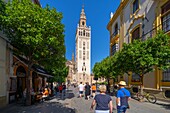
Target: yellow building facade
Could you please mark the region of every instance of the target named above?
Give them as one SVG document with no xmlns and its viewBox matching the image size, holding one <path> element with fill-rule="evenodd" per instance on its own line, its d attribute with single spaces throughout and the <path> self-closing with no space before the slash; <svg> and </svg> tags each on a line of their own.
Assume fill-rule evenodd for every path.
<svg viewBox="0 0 170 113">
<path fill-rule="evenodd" d="M 170 1 L 168 0 L 121 0 L 120 4 L 115 13 L 113 15 L 111 12 L 111 17 L 109 22 L 107 26 L 107 28 L 110 33 L 110 56 L 113 55 L 117 51 L 121 50 L 122 48 L 123 43 L 130 43 L 134 40 L 140 38 L 143 40 L 147 40 L 147 38 L 155 36 L 158 30 L 163 30 L 166 34 L 170 35 Z M 158 70 L 155 66 L 155 71 L 147 74 L 144 77 L 144 84 L 145 90 L 150 90 L 155 92 L 155 93 L 160 95 L 160 91 L 163 98 L 170 98 L 170 68 L 165 71 Z M 125 75 L 122 77 L 118 77 L 118 81 L 123 80 L 127 82 L 129 87 L 132 86 L 136 85 L 136 86 L 140 85 L 140 76 L 133 73 L 131 73 L 131 76 Z"/>
</svg>

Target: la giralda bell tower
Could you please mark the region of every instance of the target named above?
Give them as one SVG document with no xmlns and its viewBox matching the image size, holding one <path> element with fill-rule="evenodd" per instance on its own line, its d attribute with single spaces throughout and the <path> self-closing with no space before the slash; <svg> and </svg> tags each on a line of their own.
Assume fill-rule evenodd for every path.
<svg viewBox="0 0 170 113">
<path fill-rule="evenodd" d="M 77 81 L 78 83 L 83 82 L 85 84 L 87 82 L 91 83 L 91 77 L 90 73 L 91 67 L 91 27 L 86 25 L 86 16 L 84 10 L 84 6 L 83 6 L 81 11 L 79 23 L 78 22 L 76 33 L 76 63 L 77 71 L 76 75 L 77 77 Z"/>
</svg>

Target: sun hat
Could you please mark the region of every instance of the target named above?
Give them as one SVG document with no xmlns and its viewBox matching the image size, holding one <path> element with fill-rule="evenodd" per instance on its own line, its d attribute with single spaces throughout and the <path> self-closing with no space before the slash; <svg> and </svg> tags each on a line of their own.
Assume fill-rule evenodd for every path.
<svg viewBox="0 0 170 113">
<path fill-rule="evenodd" d="M 119 85 L 126 86 L 126 82 L 125 81 L 121 81 L 117 84 Z"/>
</svg>

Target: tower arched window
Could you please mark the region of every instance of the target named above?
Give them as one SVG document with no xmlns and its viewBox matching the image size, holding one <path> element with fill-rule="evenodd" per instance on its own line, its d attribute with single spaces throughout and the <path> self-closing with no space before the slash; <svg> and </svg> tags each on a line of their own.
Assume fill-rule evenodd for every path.
<svg viewBox="0 0 170 113">
<path fill-rule="evenodd" d="M 83 20 L 82 24 L 84 27 L 85 22 Z"/>
<path fill-rule="evenodd" d="M 81 32 L 79 30 L 79 35 L 81 35 Z"/>
<path fill-rule="evenodd" d="M 85 30 L 83 30 L 83 36 L 85 36 Z"/>
<path fill-rule="evenodd" d="M 80 33 L 80 36 L 82 36 L 82 30 Z"/>
</svg>

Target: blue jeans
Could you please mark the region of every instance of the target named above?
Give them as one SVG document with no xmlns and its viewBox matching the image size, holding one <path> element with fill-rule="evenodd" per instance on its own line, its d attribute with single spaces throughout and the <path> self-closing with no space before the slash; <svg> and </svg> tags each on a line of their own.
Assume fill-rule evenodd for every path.
<svg viewBox="0 0 170 113">
<path fill-rule="evenodd" d="M 127 106 L 123 106 L 125 105 L 121 106 L 117 106 L 117 113 L 125 113 L 127 109 Z"/>
</svg>

